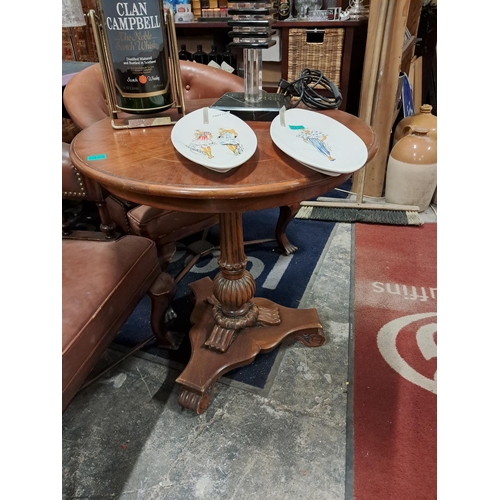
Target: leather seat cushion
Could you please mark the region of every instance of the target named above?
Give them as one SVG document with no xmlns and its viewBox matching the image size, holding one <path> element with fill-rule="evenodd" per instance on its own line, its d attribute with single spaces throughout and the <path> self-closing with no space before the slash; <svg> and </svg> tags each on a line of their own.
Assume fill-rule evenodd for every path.
<svg viewBox="0 0 500 500">
<path fill-rule="evenodd" d="M 97 241 L 62 239 L 62 367 L 63 409 L 67 405 L 105 350 L 159 273 L 159 267 L 154 243 L 148 239 L 132 235 L 128 235 L 114 241 Z"/>
<path fill-rule="evenodd" d="M 131 230 L 135 234 L 141 235 L 162 243 L 173 242 L 218 223 L 218 215 L 214 214 L 197 213 L 179 212 L 139 205 L 128 212 L 128 218 Z"/>
</svg>

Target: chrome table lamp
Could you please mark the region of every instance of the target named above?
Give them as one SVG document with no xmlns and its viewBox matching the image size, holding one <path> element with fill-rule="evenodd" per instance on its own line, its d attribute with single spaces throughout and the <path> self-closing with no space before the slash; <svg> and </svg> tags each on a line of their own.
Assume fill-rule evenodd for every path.
<svg viewBox="0 0 500 500">
<path fill-rule="evenodd" d="M 233 29 L 227 35 L 234 40 L 228 46 L 243 48 L 244 68 L 244 93 L 228 92 L 210 107 L 230 112 L 244 120 L 257 121 L 270 121 L 277 115 L 283 106 L 288 107 L 290 99 L 280 94 L 267 93 L 262 88 L 262 49 L 274 46 L 277 42 L 271 38 L 276 31 L 272 29 L 275 19 L 276 10 L 271 2 L 248 2 L 248 0 L 234 0 L 228 3 L 228 15 L 233 17 L 228 22 L 228 26 Z"/>
</svg>

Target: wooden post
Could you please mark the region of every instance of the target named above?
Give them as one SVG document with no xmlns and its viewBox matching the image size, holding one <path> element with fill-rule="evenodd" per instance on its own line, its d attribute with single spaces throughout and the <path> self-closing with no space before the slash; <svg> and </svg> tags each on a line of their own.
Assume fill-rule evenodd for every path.
<svg viewBox="0 0 500 500">
<path fill-rule="evenodd" d="M 365 195 L 382 197 L 390 142 L 390 138 L 399 76 L 407 17 L 410 4 L 410 0 L 390 0 L 380 64 L 372 118 L 372 126 L 379 140 L 379 150 L 375 156 L 366 168 Z"/>
<path fill-rule="evenodd" d="M 360 101 L 359 111 L 358 116 L 369 125 L 371 124 L 375 88 L 379 66 L 386 19 L 389 0 L 372 0 L 370 7 L 370 14 L 367 33 L 367 36 Z M 366 166 L 353 175 L 353 187 L 357 192 L 356 203 L 362 203 L 363 199 L 364 187 L 366 172 Z"/>
<path fill-rule="evenodd" d="M 390 138 L 399 77 L 407 18 L 411 0 L 388 0 L 387 15 L 385 25 L 377 79 L 373 99 L 373 107 L 370 124 L 374 130 L 379 142 L 379 149 L 375 156 L 365 167 L 364 194 L 369 196 L 382 197 L 390 142 Z M 379 19 L 374 17 L 372 24 L 378 24 Z M 371 9 L 377 4 L 376 0 L 371 3 Z M 369 19 L 375 12 L 371 10 Z"/>
</svg>

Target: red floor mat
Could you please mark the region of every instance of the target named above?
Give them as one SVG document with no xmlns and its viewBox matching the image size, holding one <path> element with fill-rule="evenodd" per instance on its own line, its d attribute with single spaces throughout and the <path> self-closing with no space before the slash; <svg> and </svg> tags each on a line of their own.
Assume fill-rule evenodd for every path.
<svg viewBox="0 0 500 500">
<path fill-rule="evenodd" d="M 419 227 L 407 227 L 355 224 L 354 372 L 353 405 L 354 431 L 354 500 L 431 500 L 437 497 L 436 461 L 437 383 L 435 376 L 437 365 L 437 303 L 436 248 L 437 224 L 425 224 Z"/>
</svg>

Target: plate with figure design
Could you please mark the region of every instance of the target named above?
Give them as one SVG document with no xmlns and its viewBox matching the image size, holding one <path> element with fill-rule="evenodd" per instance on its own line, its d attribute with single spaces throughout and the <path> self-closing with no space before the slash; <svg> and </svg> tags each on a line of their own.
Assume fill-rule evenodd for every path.
<svg viewBox="0 0 500 500">
<path fill-rule="evenodd" d="M 223 173 L 239 166 L 252 157 L 257 147 L 257 139 L 254 132 L 244 121 L 228 112 L 209 108 L 202 108 L 184 116 L 174 125 L 171 135 L 172 142 L 176 150 L 186 158 L 209 169 Z"/>
<path fill-rule="evenodd" d="M 365 143 L 357 135 L 344 125 L 333 119 L 318 112 L 293 108 L 275 117 L 271 124 L 270 131 L 271 137 L 276 146 L 284 152 L 306 166 L 325 174 L 334 176 L 346 173 L 352 173 L 364 166 L 368 157 L 368 153 Z"/>
</svg>

